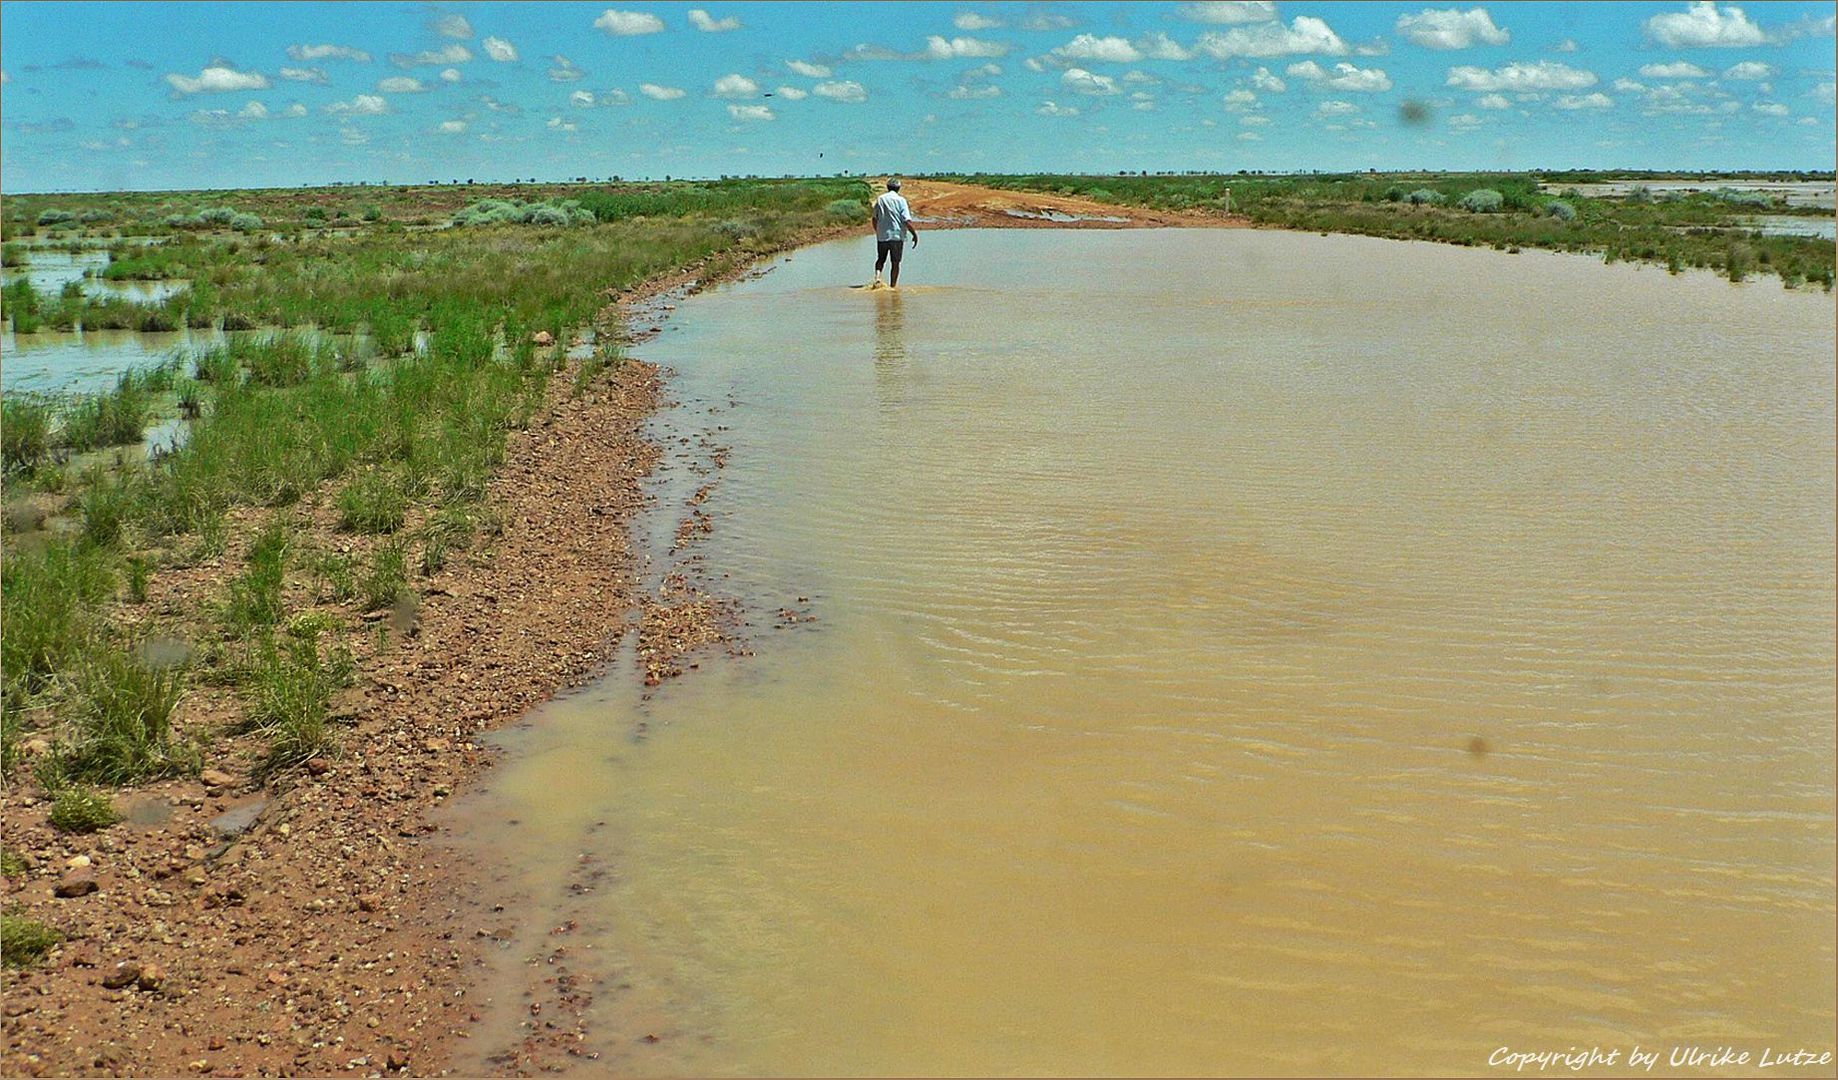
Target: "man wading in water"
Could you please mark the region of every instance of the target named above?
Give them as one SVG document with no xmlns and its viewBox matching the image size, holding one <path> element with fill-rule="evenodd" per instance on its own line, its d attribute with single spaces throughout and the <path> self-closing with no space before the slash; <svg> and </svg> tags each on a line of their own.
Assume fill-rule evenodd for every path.
<svg viewBox="0 0 1838 1080">
<path fill-rule="evenodd" d="M 876 198 L 872 206 L 872 217 L 877 239 L 877 255 L 873 287 L 880 288 L 882 268 L 891 256 L 890 286 L 897 288 L 905 239 L 910 233 L 915 248 L 918 242 L 918 231 L 914 225 L 908 204 L 900 194 L 901 182 L 897 177 L 888 179 L 886 183 L 887 191 Z"/>
</svg>

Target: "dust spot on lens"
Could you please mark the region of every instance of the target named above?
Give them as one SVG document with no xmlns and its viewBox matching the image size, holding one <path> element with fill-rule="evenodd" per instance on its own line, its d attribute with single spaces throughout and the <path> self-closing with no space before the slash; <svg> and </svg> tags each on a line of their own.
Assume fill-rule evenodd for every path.
<svg viewBox="0 0 1838 1080">
<path fill-rule="evenodd" d="M 1411 126 L 1419 126 L 1427 124 L 1431 119 L 1431 109 L 1427 103 L 1415 100 L 1407 100 L 1399 104 L 1398 111 L 1400 123 Z"/>
<path fill-rule="evenodd" d="M 1471 738 L 1467 744 L 1467 749 L 1471 756 L 1478 758 L 1484 757 L 1491 752 L 1491 746 L 1486 739 L 1477 735 Z"/>
</svg>

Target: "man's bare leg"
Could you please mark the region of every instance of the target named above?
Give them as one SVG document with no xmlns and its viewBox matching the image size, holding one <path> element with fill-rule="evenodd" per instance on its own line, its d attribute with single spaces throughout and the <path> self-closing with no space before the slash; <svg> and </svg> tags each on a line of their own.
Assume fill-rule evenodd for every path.
<svg viewBox="0 0 1838 1080">
<path fill-rule="evenodd" d="M 900 263 L 896 261 L 892 263 L 890 271 L 890 287 L 897 288 L 900 272 Z"/>
</svg>

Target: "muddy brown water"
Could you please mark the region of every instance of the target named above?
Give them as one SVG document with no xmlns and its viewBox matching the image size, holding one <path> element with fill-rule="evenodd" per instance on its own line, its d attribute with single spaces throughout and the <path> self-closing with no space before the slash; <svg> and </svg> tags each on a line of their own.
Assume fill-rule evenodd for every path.
<svg viewBox="0 0 1838 1080">
<path fill-rule="evenodd" d="M 851 240 L 797 253 L 764 277 L 689 300 L 641 356 L 671 365 L 680 406 L 658 421 L 675 455 L 655 485 L 651 575 L 689 558 L 666 550 L 688 493 L 716 476 L 700 572 L 748 613 L 750 658 L 717 657 L 647 695 L 627 662 L 505 736 L 506 760 L 452 822 L 474 853 L 498 868 L 514 930 L 474 998 L 484 1014 L 473 1063 L 532 1029 L 518 994 L 561 939 L 592 988 L 587 1074 L 1480 1073 L 1496 1051 L 1720 1045 L 1830 1050 L 1834 1009 L 1834 316 L 1829 296 L 1577 258 L 1267 231 L 935 232 L 910 257 L 901 294 L 860 292 L 872 245 Z"/>
</svg>

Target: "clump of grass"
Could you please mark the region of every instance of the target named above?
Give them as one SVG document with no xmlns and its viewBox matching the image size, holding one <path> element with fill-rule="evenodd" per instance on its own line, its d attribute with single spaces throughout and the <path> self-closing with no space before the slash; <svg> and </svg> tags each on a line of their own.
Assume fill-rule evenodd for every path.
<svg viewBox="0 0 1838 1080">
<path fill-rule="evenodd" d="M 107 553 L 91 544 L 67 540 L 53 540 L 34 550 L 9 551 L 0 568 L 0 666 L 8 686 L 34 694 L 87 649 L 96 636 L 95 607 L 116 588 L 112 562 Z"/>
<path fill-rule="evenodd" d="M 230 582 L 225 611 L 225 624 L 232 635 L 240 635 L 254 629 L 273 625 L 279 621 L 284 611 L 283 588 L 290 547 L 289 537 L 284 523 L 277 517 L 269 522 L 251 546 L 245 571 Z"/>
<path fill-rule="evenodd" d="M 30 470 L 44 460 L 48 452 L 51 415 L 49 407 L 44 403 L 12 394 L 0 401 L 0 454 L 7 472 Z"/>
<path fill-rule="evenodd" d="M 404 592 L 407 580 L 405 548 L 398 537 L 379 545 L 374 553 L 371 567 L 358 584 L 364 611 L 376 611 L 392 607 Z"/>
<path fill-rule="evenodd" d="M 0 959 L 7 968 L 26 968 L 37 962 L 61 940 L 61 934 L 54 928 L 13 911 L 0 913 Z"/>
<path fill-rule="evenodd" d="M 128 593 L 130 601 L 137 604 L 146 603 L 152 566 L 147 557 L 131 556 L 125 561 L 128 574 Z"/>
<path fill-rule="evenodd" d="M 135 443 L 142 438 L 151 395 L 135 372 L 125 372 L 114 391 L 94 395 L 79 401 L 65 413 L 61 441 L 68 448 L 78 451 Z"/>
<path fill-rule="evenodd" d="M 407 496 L 399 479 L 383 470 L 371 469 L 361 474 L 348 483 L 337 497 L 341 528 L 362 533 L 392 533 L 402 526 L 407 510 Z"/>
<path fill-rule="evenodd" d="M 283 641 L 266 640 L 254 672 L 254 693 L 247 714 L 247 727 L 267 735 L 270 747 L 254 771 L 260 778 L 299 764 L 334 749 L 334 738 L 326 720 L 331 695 L 351 683 L 355 677 L 355 663 L 349 651 L 341 647 L 322 651 L 319 644 L 320 623 L 305 620 L 290 629 Z"/>
<path fill-rule="evenodd" d="M 30 867 L 26 859 L 17 852 L 8 848 L 0 847 L 0 875 L 11 877 L 21 876 L 27 873 Z"/>
<path fill-rule="evenodd" d="M 105 795 L 79 785 L 61 786 L 56 792 L 48 818 L 50 824 L 62 833 L 90 833 L 107 827 L 122 819 Z"/>
<path fill-rule="evenodd" d="M 317 594 L 320 598 L 343 604 L 356 594 L 357 588 L 353 557 L 348 555 L 326 552 L 318 555 L 312 562 L 312 571 L 317 580 Z"/>
<path fill-rule="evenodd" d="M 80 733 L 74 746 L 58 754 L 57 769 L 68 779 L 117 785 L 181 773 L 196 766 L 195 753 L 174 743 L 170 720 L 183 688 L 183 670 L 176 666 L 155 667 L 112 645 L 91 653 L 78 670 L 75 720 Z"/>
<path fill-rule="evenodd" d="M 475 529 L 475 523 L 470 513 L 463 507 L 454 506 L 446 508 L 431 516 L 421 531 L 420 571 L 423 576 L 435 574 L 445 567 L 449 552 L 454 549 L 462 549 L 470 543 Z"/>
<path fill-rule="evenodd" d="M 1726 251 L 1725 266 L 1726 273 L 1730 282 L 1741 282 L 1752 272 L 1756 259 L 1755 249 L 1748 244 L 1739 242 L 1731 245 Z"/>
<path fill-rule="evenodd" d="M 85 488 L 77 500 L 86 539 L 100 546 L 112 546 L 119 541 L 134 509 L 135 493 L 131 479 L 109 477 L 99 466 L 92 466 L 86 473 Z"/>
</svg>

